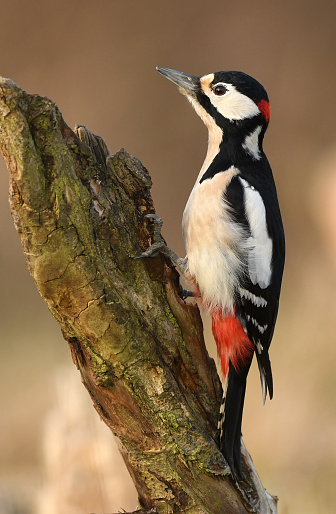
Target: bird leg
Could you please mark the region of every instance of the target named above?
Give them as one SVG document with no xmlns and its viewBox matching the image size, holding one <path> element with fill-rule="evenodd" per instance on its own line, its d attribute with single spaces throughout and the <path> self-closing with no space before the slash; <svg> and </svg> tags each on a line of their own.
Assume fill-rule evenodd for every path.
<svg viewBox="0 0 336 514">
<path fill-rule="evenodd" d="M 169 258 L 177 269 L 179 273 L 187 279 L 189 278 L 187 272 L 187 266 L 186 259 L 177 256 L 166 244 L 162 236 L 161 231 L 163 220 L 155 213 L 145 215 L 145 218 L 153 220 L 154 224 L 154 236 L 153 238 L 154 242 L 142 254 L 132 258 L 135 259 L 140 259 L 150 257 L 156 257 L 160 253 L 161 253 Z M 184 300 L 189 297 L 194 296 L 194 292 L 185 289 L 181 287 L 181 295 Z"/>
</svg>

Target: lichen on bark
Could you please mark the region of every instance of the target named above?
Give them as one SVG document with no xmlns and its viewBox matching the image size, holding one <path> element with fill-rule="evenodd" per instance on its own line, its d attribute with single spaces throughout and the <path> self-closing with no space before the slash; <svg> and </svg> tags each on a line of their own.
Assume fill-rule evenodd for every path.
<svg viewBox="0 0 336 514">
<path fill-rule="evenodd" d="M 149 246 L 153 235 L 151 223 L 143 217 L 154 211 L 149 174 L 139 161 L 123 150 L 111 155 L 104 141 L 80 125 L 73 131 L 66 125 L 56 105 L 48 99 L 26 93 L 8 79 L 0 79 L 0 148 L 8 167 L 10 178 L 10 201 L 14 222 L 21 239 L 28 268 L 41 294 L 69 344 L 73 360 L 99 414 L 118 439 L 120 450 L 137 489 L 141 506 L 146 510 L 160 512 L 216 513 L 276 512 L 275 500 L 266 495 L 246 451 L 243 464 L 245 481 L 238 485 L 232 481 L 228 467 L 218 448 L 217 417 L 221 396 L 221 388 L 214 363 L 209 357 L 204 344 L 202 323 L 197 306 L 185 305 L 179 294 L 179 277 L 171 263 L 162 256 L 140 260 L 131 259 Z"/>
</svg>

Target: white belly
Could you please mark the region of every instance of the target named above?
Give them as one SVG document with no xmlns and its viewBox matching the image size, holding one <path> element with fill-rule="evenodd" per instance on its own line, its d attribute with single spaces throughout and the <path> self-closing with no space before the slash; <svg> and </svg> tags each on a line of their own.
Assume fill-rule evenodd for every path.
<svg viewBox="0 0 336 514">
<path fill-rule="evenodd" d="M 188 200 L 183 216 L 182 226 L 187 255 L 186 259 L 189 273 L 196 282 L 200 291 L 204 305 L 211 310 L 221 310 L 225 313 L 232 313 L 234 304 L 234 293 L 238 288 L 244 269 L 244 264 L 246 253 L 246 238 L 242 228 L 232 220 L 228 209 L 224 201 L 223 193 L 231 180 L 239 171 L 232 167 L 228 170 L 217 174 L 211 179 L 204 180 L 201 184 L 197 181 Z"/>
</svg>

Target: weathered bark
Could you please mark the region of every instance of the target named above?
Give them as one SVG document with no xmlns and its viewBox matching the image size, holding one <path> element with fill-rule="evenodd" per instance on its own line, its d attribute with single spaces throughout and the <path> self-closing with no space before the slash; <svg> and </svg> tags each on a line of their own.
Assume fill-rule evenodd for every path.
<svg viewBox="0 0 336 514">
<path fill-rule="evenodd" d="M 64 337 L 69 343 L 73 360 L 100 416 L 118 438 L 120 450 L 137 489 L 141 506 L 145 511 L 158 512 L 219 513 L 276 512 L 276 501 L 263 489 L 247 452 L 243 451 L 245 481 L 237 485 L 232 481 L 228 467 L 218 448 L 217 415 L 221 398 L 221 388 L 214 363 L 205 350 L 202 325 L 198 307 L 184 304 L 179 295 L 179 277 L 171 263 L 161 256 L 135 261 L 130 257 L 138 255 L 150 244 L 152 225 L 143 215 L 155 211 L 150 193 L 151 178 L 139 161 L 122 150 L 111 156 L 102 139 L 95 136 L 84 127 L 77 127 L 74 132 L 66 125 L 56 105 L 48 99 L 26 94 L 10 80 L 0 79 L 0 147 L 10 173 L 10 202 L 15 225 L 21 238 L 27 265 L 41 295 L 61 327 Z"/>
</svg>

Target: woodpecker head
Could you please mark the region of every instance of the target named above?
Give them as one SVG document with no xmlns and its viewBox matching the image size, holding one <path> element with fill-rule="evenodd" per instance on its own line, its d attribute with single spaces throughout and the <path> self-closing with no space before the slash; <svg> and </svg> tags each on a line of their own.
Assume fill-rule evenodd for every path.
<svg viewBox="0 0 336 514">
<path fill-rule="evenodd" d="M 223 71 L 197 77 L 166 68 L 158 67 L 157 70 L 164 76 L 178 86 L 181 93 L 185 95 L 192 104 L 196 111 L 207 125 L 209 124 L 208 115 L 215 121 L 217 125 L 223 128 L 227 128 L 228 122 L 241 125 L 245 120 L 247 121 L 258 117 L 258 121 L 263 125 L 267 126 L 270 119 L 270 107 L 267 93 L 263 86 L 256 80 L 250 76 L 242 72 L 234 71 Z"/>
<path fill-rule="evenodd" d="M 165 68 L 158 67 L 157 70 L 164 76 L 177 85 L 181 93 L 186 96 L 207 127 L 209 132 L 208 153 L 201 172 L 211 165 L 206 178 L 224 167 L 250 165 L 249 163 L 258 162 L 264 156 L 262 147 L 263 139 L 270 117 L 270 107 L 267 93 L 261 84 L 256 80 L 243 72 L 231 71 L 218 72 L 198 77 Z"/>
</svg>

